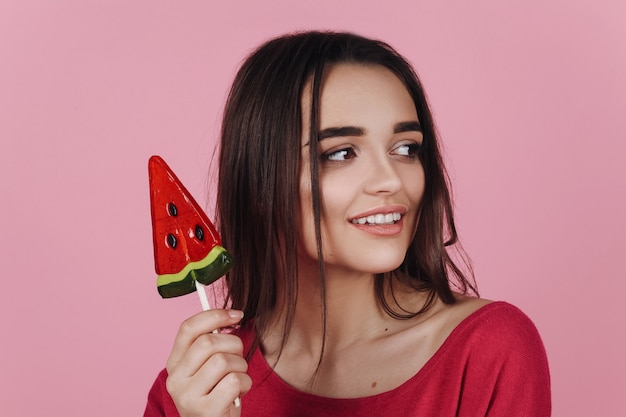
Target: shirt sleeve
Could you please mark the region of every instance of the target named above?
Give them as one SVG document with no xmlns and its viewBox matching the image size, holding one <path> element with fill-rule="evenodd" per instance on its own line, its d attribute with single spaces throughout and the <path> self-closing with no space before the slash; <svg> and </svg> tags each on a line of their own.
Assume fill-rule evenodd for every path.
<svg viewBox="0 0 626 417">
<path fill-rule="evenodd" d="M 549 417 L 551 413 L 551 399 L 550 378 L 546 352 L 536 327 L 529 318 L 517 308 L 508 304 L 503 304 L 503 308 L 486 318 L 474 336 L 478 341 L 472 351 L 472 359 L 468 362 L 469 366 L 466 393 L 477 408 L 485 411 L 484 416 L 495 417 L 505 416 L 510 417 Z M 467 413 L 459 413 L 465 416 L 475 416 L 476 408 L 472 411 L 466 408 Z"/>
<path fill-rule="evenodd" d="M 144 413 L 144 417 L 179 417 L 179 414 L 175 406 L 171 397 L 167 391 L 166 386 L 167 373 L 164 368 L 158 375 L 150 391 L 149 391 L 147 404 Z"/>
</svg>

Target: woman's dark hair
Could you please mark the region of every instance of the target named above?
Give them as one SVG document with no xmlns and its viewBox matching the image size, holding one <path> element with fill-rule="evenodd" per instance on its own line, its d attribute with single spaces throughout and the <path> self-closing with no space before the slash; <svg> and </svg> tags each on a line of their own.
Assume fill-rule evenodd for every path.
<svg viewBox="0 0 626 417">
<path fill-rule="evenodd" d="M 446 247 L 454 245 L 463 253 L 458 245 L 448 179 L 442 160 L 435 127 L 422 86 L 410 64 L 386 43 L 347 33 L 321 32 L 307 32 L 287 35 L 265 42 L 245 60 L 236 76 L 226 104 L 222 127 L 217 200 L 217 215 L 224 246 L 234 255 L 234 266 L 226 278 L 229 298 L 233 307 L 245 311 L 244 324 L 254 317 L 258 340 L 267 328 L 263 315 L 278 305 L 284 306 L 285 327 L 283 335 L 288 335 L 297 295 L 297 252 L 300 156 L 302 133 L 302 99 L 305 86 L 312 85 L 309 143 L 317 143 L 320 93 L 324 72 L 329 66 L 342 63 L 383 66 L 391 71 L 403 82 L 413 99 L 423 131 L 424 147 L 421 158 L 425 174 L 425 190 L 416 234 L 399 269 L 376 277 L 376 289 L 379 301 L 387 313 L 399 319 L 413 317 L 428 309 L 437 298 L 450 305 L 455 302 L 452 287 L 463 293 L 477 293 L 472 279 L 468 279 L 450 256 Z M 392 276 L 408 287 L 428 293 L 427 303 L 418 311 L 409 311 L 385 296 L 385 285 L 392 285 Z M 318 180 L 318 149 L 311 145 L 310 157 L 313 203 L 320 270 L 320 286 L 324 295 L 325 279 L 321 246 L 320 219 L 321 205 Z"/>
</svg>

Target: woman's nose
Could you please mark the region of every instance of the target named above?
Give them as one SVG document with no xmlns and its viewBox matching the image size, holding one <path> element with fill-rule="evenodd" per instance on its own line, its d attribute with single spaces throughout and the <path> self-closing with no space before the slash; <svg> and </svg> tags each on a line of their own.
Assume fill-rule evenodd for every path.
<svg viewBox="0 0 626 417">
<path fill-rule="evenodd" d="M 402 186 L 401 178 L 389 155 L 385 154 L 374 158 L 368 163 L 365 191 L 371 194 L 393 194 L 401 190 Z"/>
</svg>

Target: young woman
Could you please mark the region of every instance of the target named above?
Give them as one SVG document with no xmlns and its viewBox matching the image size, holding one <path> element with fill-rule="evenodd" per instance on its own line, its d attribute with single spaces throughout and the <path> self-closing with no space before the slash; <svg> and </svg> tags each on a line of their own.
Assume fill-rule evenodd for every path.
<svg viewBox="0 0 626 417">
<path fill-rule="evenodd" d="M 237 75 L 226 106 L 222 129 L 217 213 L 224 244 L 237 260 L 226 280 L 231 308 L 199 313 L 182 323 L 166 366 L 150 392 L 145 416 L 540 416 L 550 416 L 550 381 L 545 351 L 535 327 L 523 313 L 509 304 L 479 299 L 470 276 L 454 262 L 449 250 L 459 252 L 448 185 L 431 114 L 420 82 L 409 64 L 387 44 L 350 34 L 310 32 L 279 37 L 262 45 L 245 61 Z M 240 324 L 233 332 L 211 333 Z"/>
</svg>

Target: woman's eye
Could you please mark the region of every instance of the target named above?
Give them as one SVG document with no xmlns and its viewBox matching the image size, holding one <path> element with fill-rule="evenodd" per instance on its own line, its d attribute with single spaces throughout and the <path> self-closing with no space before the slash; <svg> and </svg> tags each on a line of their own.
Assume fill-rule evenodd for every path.
<svg viewBox="0 0 626 417">
<path fill-rule="evenodd" d="M 393 153 L 402 156 L 413 157 L 417 157 L 421 151 L 422 145 L 418 143 L 410 143 L 404 144 L 399 146 L 394 149 Z"/>
<path fill-rule="evenodd" d="M 351 148 L 346 148 L 324 153 L 322 156 L 323 160 L 328 161 L 345 161 L 354 158 L 356 155 L 355 151 Z"/>
</svg>

